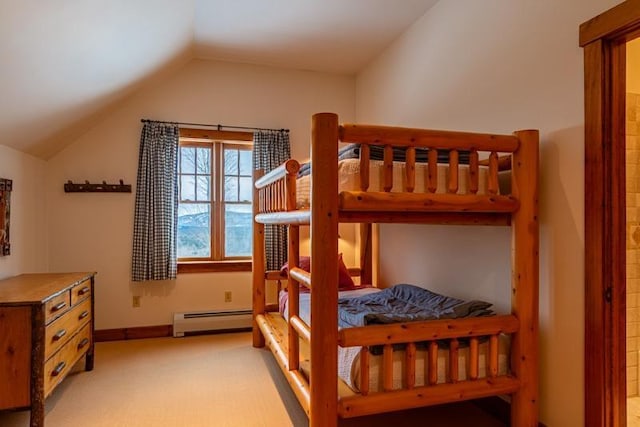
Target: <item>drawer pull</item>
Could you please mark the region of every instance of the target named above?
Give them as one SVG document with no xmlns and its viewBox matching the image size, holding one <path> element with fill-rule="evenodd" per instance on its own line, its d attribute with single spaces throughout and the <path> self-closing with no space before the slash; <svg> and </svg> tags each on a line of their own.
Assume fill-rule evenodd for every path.
<svg viewBox="0 0 640 427">
<path fill-rule="evenodd" d="M 51 312 L 56 312 L 61 310 L 66 307 L 67 303 L 63 301 L 63 302 L 58 303 L 58 304 L 51 308 Z"/>
<path fill-rule="evenodd" d="M 77 292 L 78 296 L 82 296 L 90 292 L 90 288 L 85 286 Z"/>
<path fill-rule="evenodd" d="M 81 320 L 85 318 L 89 315 L 89 311 L 86 311 L 86 310 L 82 312 L 79 316 L 79 320 Z"/>
<path fill-rule="evenodd" d="M 66 366 L 66 364 L 63 360 L 62 362 L 58 363 L 54 369 L 51 373 L 51 376 L 58 376 L 63 370 Z"/>
<path fill-rule="evenodd" d="M 89 339 L 87 338 L 83 338 L 79 344 L 77 345 L 77 349 L 79 350 L 86 346 L 89 342 Z"/>
<path fill-rule="evenodd" d="M 67 332 L 65 329 L 61 329 L 53 336 L 53 340 L 56 341 L 60 340 L 61 338 L 65 336 Z"/>
</svg>

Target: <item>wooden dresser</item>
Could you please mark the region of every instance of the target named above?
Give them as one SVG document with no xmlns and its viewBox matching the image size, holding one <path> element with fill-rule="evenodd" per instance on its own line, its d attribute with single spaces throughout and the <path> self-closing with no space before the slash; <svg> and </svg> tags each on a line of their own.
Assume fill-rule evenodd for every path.
<svg viewBox="0 0 640 427">
<path fill-rule="evenodd" d="M 31 409 L 31 427 L 44 425 L 44 400 L 65 377 L 77 361 L 85 356 L 85 371 L 93 370 L 94 356 L 93 332 L 94 328 L 94 272 L 79 273 L 24 274 L 0 281 L 0 409 Z"/>
</svg>

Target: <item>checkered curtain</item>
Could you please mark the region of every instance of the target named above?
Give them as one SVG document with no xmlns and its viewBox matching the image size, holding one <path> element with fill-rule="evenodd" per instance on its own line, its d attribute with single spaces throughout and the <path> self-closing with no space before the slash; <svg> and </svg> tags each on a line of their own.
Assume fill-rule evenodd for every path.
<svg viewBox="0 0 640 427">
<path fill-rule="evenodd" d="M 176 248 L 177 234 L 178 186 L 177 183 L 177 161 L 179 142 L 179 129 L 177 124 L 149 122 L 144 124 L 140 142 L 134 221 L 132 272 L 132 281 L 141 281 L 175 279 L 177 271 L 177 252 Z"/>
<path fill-rule="evenodd" d="M 258 131 L 254 133 L 253 152 L 253 164 L 255 169 L 263 169 L 265 173 L 271 171 L 290 158 L 290 146 L 289 133 L 286 131 Z M 272 225 L 265 225 L 265 234 L 266 266 L 268 270 L 279 270 L 287 260 L 287 231 L 286 226 Z"/>
</svg>

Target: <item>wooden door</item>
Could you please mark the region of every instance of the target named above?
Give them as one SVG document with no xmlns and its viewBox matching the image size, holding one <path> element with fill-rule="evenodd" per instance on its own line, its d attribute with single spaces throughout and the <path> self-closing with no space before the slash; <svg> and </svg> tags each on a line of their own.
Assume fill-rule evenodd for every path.
<svg viewBox="0 0 640 427">
<path fill-rule="evenodd" d="M 626 42 L 640 35 L 640 0 L 629 0 L 580 25 L 580 45 L 584 47 L 585 83 L 585 418 L 587 427 L 606 426 L 626 426 L 626 383 L 625 302 L 626 298 L 625 279 L 625 123 L 624 119 Z"/>
</svg>

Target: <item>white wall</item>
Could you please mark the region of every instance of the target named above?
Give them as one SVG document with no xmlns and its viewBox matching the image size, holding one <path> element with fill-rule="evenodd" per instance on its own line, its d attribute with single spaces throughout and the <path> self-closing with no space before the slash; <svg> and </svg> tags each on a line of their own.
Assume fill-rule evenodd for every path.
<svg viewBox="0 0 640 427">
<path fill-rule="evenodd" d="M 35 272 L 45 272 L 47 268 L 47 237 L 45 221 L 44 196 L 45 192 L 44 187 L 45 161 L 7 147 L 0 144 L 0 178 L 11 179 L 13 189 L 11 193 L 10 234 L 11 254 L 0 258 L 0 279 L 24 273 Z"/>
<path fill-rule="evenodd" d="M 104 329 L 169 324 L 175 311 L 227 308 L 251 308 L 250 273 L 182 274 L 177 280 L 164 283 L 132 284 L 130 278 L 134 194 L 102 193 L 64 193 L 62 184 L 68 180 L 76 182 L 116 182 L 120 179 L 135 186 L 141 123 L 140 118 L 175 121 L 291 129 L 292 155 L 298 158 L 308 158 L 311 114 L 323 111 L 337 112 L 344 120 L 354 120 L 355 79 L 351 77 L 220 62 L 194 60 L 167 80 L 143 91 L 127 100 L 95 127 L 49 161 L 47 168 L 47 205 L 50 239 L 50 266 L 52 271 L 96 270 L 96 329 Z M 140 308 L 131 308 L 133 294 L 143 295 Z M 223 303 L 225 290 L 233 291 L 233 303 Z M 354 259 L 353 253 L 344 256 Z"/>
<path fill-rule="evenodd" d="M 526 128 L 536 128 L 541 130 L 540 208 L 541 234 L 540 270 L 541 419 L 547 426 L 584 426 L 584 360 L 584 184 L 583 53 L 578 44 L 578 25 L 620 2 L 615 0 L 520 1 L 504 0 L 460 0 L 439 2 L 360 74 L 356 81 L 356 115 L 359 122 L 503 133 Z M 509 307 L 509 230 L 495 227 L 447 227 L 394 225 L 381 227 L 381 273 L 384 283 L 405 282 L 428 285 L 453 294 L 490 300 L 502 310 Z"/>
</svg>

